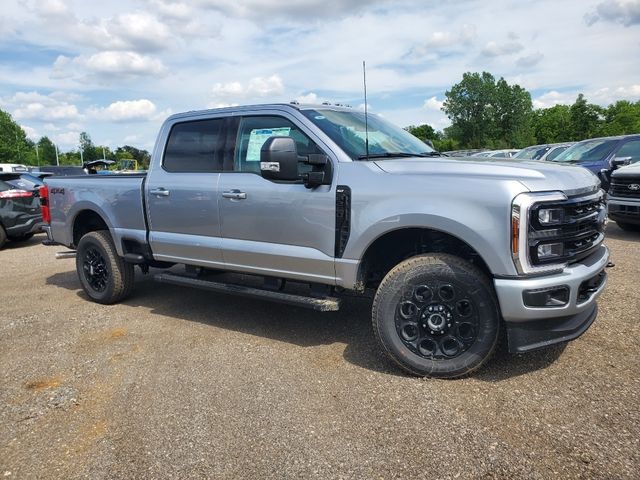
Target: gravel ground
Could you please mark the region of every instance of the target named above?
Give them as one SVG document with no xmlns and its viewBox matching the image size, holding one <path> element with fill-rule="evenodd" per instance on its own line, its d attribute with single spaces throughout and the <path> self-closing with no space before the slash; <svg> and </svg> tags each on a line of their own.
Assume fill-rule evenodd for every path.
<svg viewBox="0 0 640 480">
<path fill-rule="evenodd" d="M 640 309 L 640 234 L 626 233 L 610 222 L 607 241 L 616 267 L 609 270 L 609 286 L 601 299 L 599 319 L 585 335 L 570 344 L 520 356 L 501 354 L 472 378 L 450 381 L 417 379 L 404 375 L 378 351 L 370 326 L 369 299 L 349 298 L 339 313 L 317 313 L 290 307 L 159 284 L 140 274 L 134 295 L 122 304 L 107 307 L 88 302 L 80 290 L 72 259 L 54 260 L 55 249 L 39 245 L 41 237 L 0 250 L 1 287 L 0 296 L 0 478 L 424 478 L 637 478 L 640 467 L 640 358 L 638 313 Z"/>
</svg>

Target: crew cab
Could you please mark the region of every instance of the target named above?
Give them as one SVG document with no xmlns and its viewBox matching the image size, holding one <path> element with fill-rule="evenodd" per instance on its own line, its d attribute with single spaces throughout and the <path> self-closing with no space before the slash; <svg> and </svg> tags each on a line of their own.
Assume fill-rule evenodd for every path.
<svg viewBox="0 0 640 480">
<path fill-rule="evenodd" d="M 400 128 L 377 116 L 339 106 L 274 104 L 183 113 L 169 117 L 161 127 L 147 174 L 49 178 L 41 196 L 49 244 L 61 244 L 75 250 L 77 275 L 86 294 L 93 301 L 106 304 L 120 301 L 133 291 L 135 264 L 145 272 L 151 267 L 186 266 L 184 274 L 174 268 L 154 275 L 161 282 L 278 301 L 323 311 L 339 309 L 341 292 L 375 290 L 372 308 L 373 330 L 382 350 L 403 369 L 415 375 L 453 378 L 469 374 L 488 362 L 504 329 L 511 352 L 524 352 L 576 338 L 586 331 L 597 316 L 597 299 L 605 287 L 609 253 L 603 242 L 606 212 L 598 179 L 588 171 L 577 167 L 508 160 L 445 157 Z M 255 275 L 265 279 L 262 289 L 239 281 L 222 282 L 208 274 L 211 270 Z"/>
</svg>

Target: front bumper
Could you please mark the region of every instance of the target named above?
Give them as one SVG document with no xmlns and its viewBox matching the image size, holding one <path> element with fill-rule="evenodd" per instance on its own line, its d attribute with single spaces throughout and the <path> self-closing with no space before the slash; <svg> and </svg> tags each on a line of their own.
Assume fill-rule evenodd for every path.
<svg viewBox="0 0 640 480">
<path fill-rule="evenodd" d="M 592 255 L 556 274 L 532 278 L 514 279 L 495 279 L 494 283 L 502 314 L 506 324 L 510 352 L 523 352 L 574 339 L 586 331 L 596 318 L 597 312 L 596 300 L 602 294 L 607 282 L 606 274 L 604 270 L 609 260 L 609 250 L 602 244 Z M 569 289 L 568 301 L 564 306 L 542 307 L 531 307 L 524 304 L 524 291 L 546 289 L 565 286 Z"/>
<path fill-rule="evenodd" d="M 619 221 L 625 223 L 640 225 L 640 200 L 630 199 L 625 199 L 617 197 L 609 197 L 607 206 L 608 208 L 608 214 L 609 218 L 617 222 Z"/>
</svg>

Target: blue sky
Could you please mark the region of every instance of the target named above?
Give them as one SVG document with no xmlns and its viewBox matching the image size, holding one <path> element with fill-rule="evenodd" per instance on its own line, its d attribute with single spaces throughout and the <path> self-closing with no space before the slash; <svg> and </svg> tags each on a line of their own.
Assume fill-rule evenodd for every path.
<svg viewBox="0 0 640 480">
<path fill-rule="evenodd" d="M 305 0 L 282 2 L 275 0 L 112 0 L 105 2 L 63 0 L 3 0 L 0 15 L 0 108 L 11 113 L 34 140 L 46 134 L 64 150 L 76 148 L 80 131 L 87 131 L 96 143 L 114 147 L 127 144 L 150 150 L 162 120 L 170 113 L 238 104 L 297 101 L 314 103 L 326 101 L 362 106 L 362 59 L 367 61 L 368 101 L 371 110 L 402 126 L 427 123 L 440 130 L 450 123 L 440 109 L 445 91 L 467 71 L 487 71 L 530 90 L 536 107 L 573 102 L 580 91 L 592 102 L 605 105 L 619 99 L 640 100 L 640 0 L 538 0 L 534 1 L 474 0 L 445 1 Z"/>
</svg>

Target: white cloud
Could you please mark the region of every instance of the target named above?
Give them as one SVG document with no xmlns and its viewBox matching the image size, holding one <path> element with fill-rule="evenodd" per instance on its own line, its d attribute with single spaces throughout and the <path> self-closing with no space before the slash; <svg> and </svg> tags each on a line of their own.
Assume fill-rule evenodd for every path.
<svg viewBox="0 0 640 480">
<path fill-rule="evenodd" d="M 307 19 L 311 16 L 333 16 L 380 3 L 387 3 L 380 0 L 299 0 L 293 2 L 283 2 L 276 0 L 247 0 L 239 1 L 217 0 L 197 0 L 196 3 L 200 6 L 219 11 L 229 16 L 236 17 L 249 17 L 267 21 L 273 17 L 301 17 Z"/>
<path fill-rule="evenodd" d="M 141 12 L 123 14 L 116 17 L 109 29 L 109 33 L 113 36 L 113 46 L 119 46 L 124 49 L 130 49 L 146 51 L 155 51 L 164 49 L 171 44 L 171 33 L 166 25 L 150 14 Z"/>
<path fill-rule="evenodd" d="M 489 41 L 481 51 L 482 55 L 489 57 L 495 57 L 514 54 L 520 51 L 524 48 L 522 44 L 516 40 L 511 37 L 508 41 L 500 43 L 493 41 Z"/>
<path fill-rule="evenodd" d="M 27 136 L 30 140 L 35 141 L 39 140 L 40 137 L 37 131 L 33 128 L 29 126 L 25 125 L 20 125 L 21 127 L 25 132 Z"/>
<path fill-rule="evenodd" d="M 516 65 L 523 68 L 530 68 L 540 63 L 545 56 L 540 52 L 536 52 L 531 54 L 520 57 L 516 60 Z"/>
<path fill-rule="evenodd" d="M 52 77 L 61 79 L 73 77 L 82 79 L 87 74 L 97 76 L 99 81 L 100 76 L 113 77 L 119 77 L 123 79 L 148 76 L 160 76 L 165 74 L 167 70 L 163 63 L 158 59 L 133 52 L 123 51 L 105 51 L 90 55 L 81 55 L 72 59 L 62 55 L 58 56 L 53 66 Z"/>
<path fill-rule="evenodd" d="M 558 104 L 569 104 L 573 103 L 577 95 L 574 95 L 572 91 L 572 93 L 561 93 L 557 91 L 552 90 L 538 97 L 533 100 L 533 104 L 534 108 L 548 108 Z"/>
<path fill-rule="evenodd" d="M 111 103 L 108 107 L 101 109 L 93 110 L 92 115 L 98 118 L 104 119 L 116 122 L 133 121 L 144 121 L 152 119 L 156 115 L 157 111 L 156 105 L 148 99 L 138 99 L 140 100 L 122 101 L 118 101 Z"/>
<path fill-rule="evenodd" d="M 296 101 L 301 104 L 321 104 L 321 103 L 326 100 L 320 98 L 317 94 L 313 92 L 309 92 L 308 94 L 300 95 L 295 98 L 295 102 Z"/>
<path fill-rule="evenodd" d="M 215 102 L 222 103 L 239 99 L 247 99 L 280 95 L 284 94 L 284 86 L 282 80 L 279 76 L 274 74 L 268 77 L 255 77 L 250 79 L 246 84 L 236 81 L 225 83 L 216 83 L 212 88 L 212 94 Z"/>
<path fill-rule="evenodd" d="M 592 25 L 600 20 L 621 24 L 627 27 L 640 24 L 640 0 L 607 0 L 596 5 L 595 11 L 590 12 L 585 15 L 585 20 L 588 25 Z"/>
<path fill-rule="evenodd" d="M 436 96 L 434 96 L 424 101 L 423 108 L 430 110 L 440 111 L 442 109 L 443 105 L 444 102 L 442 101 L 437 100 Z"/>
<path fill-rule="evenodd" d="M 71 120 L 79 118 L 80 114 L 76 105 L 58 100 L 50 95 L 43 95 L 37 92 L 33 91 L 31 92 L 17 92 L 11 97 L 2 99 L 2 104 L 7 106 L 12 110 L 13 116 L 17 119 L 21 120 L 25 119 L 43 121 L 52 121 Z"/>
</svg>

